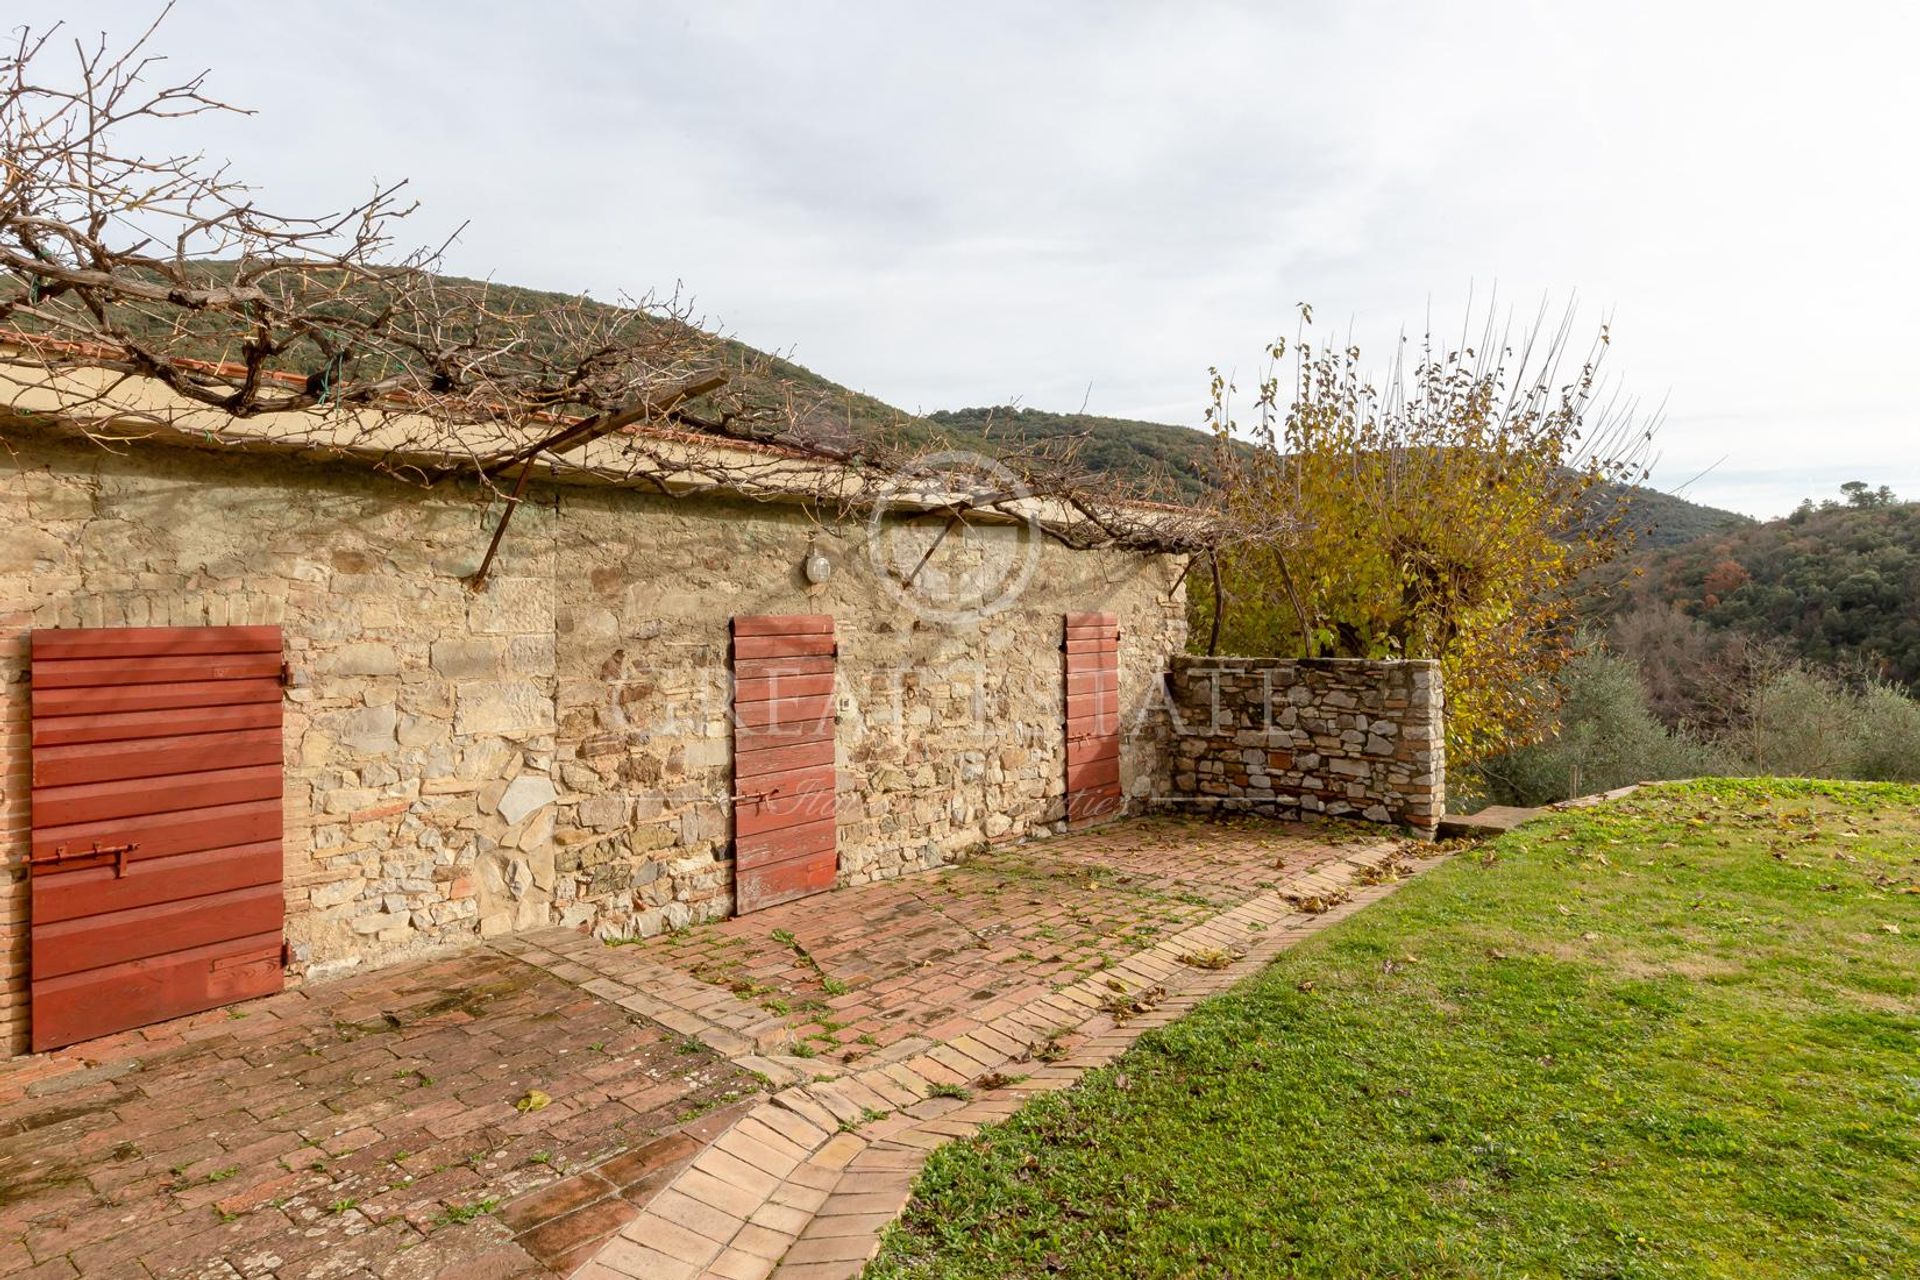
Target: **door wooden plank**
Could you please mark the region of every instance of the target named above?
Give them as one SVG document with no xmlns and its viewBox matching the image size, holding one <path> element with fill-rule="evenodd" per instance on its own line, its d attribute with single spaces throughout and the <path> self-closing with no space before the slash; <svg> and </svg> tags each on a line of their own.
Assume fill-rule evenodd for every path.
<svg viewBox="0 0 1920 1280">
<path fill-rule="evenodd" d="M 1085 823 L 1118 813 L 1123 804 L 1119 782 L 1120 712 L 1118 658 L 1119 633 L 1117 616 L 1102 612 L 1066 613 L 1062 630 L 1066 796 L 1066 810 L 1069 823 Z"/>
<path fill-rule="evenodd" d="M 278 930 L 284 918 L 285 899 L 277 881 L 178 901 L 149 904 L 35 927 L 32 934 L 31 959 L 33 973 L 48 978 L 133 960 L 215 944 L 232 938 Z"/>
<path fill-rule="evenodd" d="M 1082 739 L 1069 739 L 1067 746 L 1069 767 L 1094 760 L 1117 759 L 1119 755 L 1119 742 L 1116 736 L 1108 734 L 1087 737 Z"/>
<path fill-rule="evenodd" d="M 837 781 L 835 767 L 829 762 L 789 770 L 764 773 L 753 777 L 735 794 L 736 805 L 755 804 L 788 798 L 797 795 L 833 791 Z"/>
<path fill-rule="evenodd" d="M 33 716 L 63 716 L 205 707 L 280 700 L 281 688 L 277 679 L 219 680 L 111 687 L 34 689 L 31 700 Z"/>
<path fill-rule="evenodd" d="M 832 853 L 835 847 L 835 821 L 831 817 L 788 828 L 744 837 L 736 837 L 736 870 L 749 870 L 757 866 L 804 856 L 815 856 Z"/>
<path fill-rule="evenodd" d="M 1117 723 L 1119 712 L 1118 689 L 1112 689 L 1100 692 L 1085 694 L 1068 694 L 1066 706 L 1066 714 L 1069 721 L 1088 718 L 1103 718 Z"/>
<path fill-rule="evenodd" d="M 837 794 L 830 789 L 815 794 L 793 797 L 742 808 L 736 811 L 736 836 L 741 837 L 755 837 L 796 827 L 834 820 L 837 812 Z M 833 841 L 827 841 L 820 847 L 832 852 Z"/>
<path fill-rule="evenodd" d="M 277 700 L 271 703 L 262 702 L 199 708 L 38 717 L 32 721 L 31 740 L 34 748 L 67 744 L 100 743 L 160 737 L 201 734 L 264 727 L 281 728 L 283 709 Z"/>
<path fill-rule="evenodd" d="M 1066 692 L 1069 697 L 1081 696 L 1106 692 L 1118 692 L 1118 671 L 1116 666 L 1101 670 L 1072 670 L 1067 677 Z"/>
<path fill-rule="evenodd" d="M 735 771 L 737 781 L 821 764 L 833 765 L 836 757 L 836 746 L 830 737 L 810 742 L 735 752 Z M 749 787 L 735 786 L 736 793 L 753 789 Z"/>
<path fill-rule="evenodd" d="M 831 765 L 766 776 L 753 780 L 735 800 L 735 831 L 737 836 L 746 836 L 834 817 L 837 807 L 836 778 Z"/>
<path fill-rule="evenodd" d="M 256 764 L 279 765 L 282 759 L 282 731 L 277 725 L 235 731 L 56 746 L 37 746 L 32 753 L 32 785 L 40 788 L 84 783 L 162 776 L 168 774 Z"/>
<path fill-rule="evenodd" d="M 1074 793 L 1068 800 L 1067 815 L 1069 822 L 1090 822 L 1117 815 L 1122 810 L 1122 798 L 1118 787 L 1085 790 Z"/>
<path fill-rule="evenodd" d="M 734 656 L 739 659 L 784 658 L 807 656 L 829 656 L 833 654 L 835 643 L 832 634 L 824 635 L 783 635 L 737 636 L 733 643 Z"/>
<path fill-rule="evenodd" d="M 281 931 L 276 930 L 188 951 L 141 959 L 31 983 L 33 1018 L 29 1040 L 36 1052 L 281 991 Z"/>
<path fill-rule="evenodd" d="M 56 827 L 34 828 L 31 837 L 32 857 L 43 865 L 35 868 L 36 875 L 49 873 L 44 864 L 56 856 L 62 844 L 71 852 L 99 845 L 106 848 L 125 843 L 138 845 L 126 858 L 131 861 L 282 838 L 282 802 L 278 796 L 265 800 Z"/>
<path fill-rule="evenodd" d="M 832 615 L 812 614 L 808 615 L 773 615 L 739 616 L 732 619 L 732 632 L 734 636 L 807 635 L 832 635 L 835 630 Z"/>
<path fill-rule="evenodd" d="M 1067 766 L 1067 784 L 1069 792 L 1093 789 L 1109 785 L 1117 785 L 1119 780 L 1119 765 L 1117 756 L 1106 759 L 1095 759 Z"/>
<path fill-rule="evenodd" d="M 283 874 L 283 844 L 278 839 L 128 863 L 123 874 L 116 863 L 31 877 L 31 911 L 36 926 L 98 914 L 260 885 L 281 886 Z"/>
<path fill-rule="evenodd" d="M 34 1049 L 51 1048 L 280 990 L 283 917 L 281 635 L 277 627 L 81 629 L 32 633 L 29 971 L 30 1039 Z"/>
<path fill-rule="evenodd" d="M 214 655 L 122 657 L 34 660 L 33 689 L 105 687 L 243 679 L 279 679 L 280 657 L 278 651 L 269 653 Z"/>
<path fill-rule="evenodd" d="M 226 805 L 254 800 L 277 799 L 283 792 L 282 768 L 276 759 L 275 763 L 152 777 L 37 788 L 31 794 L 36 823 L 63 826 Z"/>
<path fill-rule="evenodd" d="M 834 713 L 832 697 L 830 693 L 742 702 L 735 699 L 735 725 L 753 728 L 783 726 L 791 727 L 823 724 L 831 719 Z"/>
<path fill-rule="evenodd" d="M 795 674 L 736 680 L 734 699 L 736 706 L 774 699 L 834 694 L 835 678 L 831 672 L 814 674 Z"/>
<path fill-rule="evenodd" d="M 804 858 L 798 860 L 769 866 L 737 881 L 736 912 L 743 914 L 832 889 L 837 869 L 830 859 Z"/>
<path fill-rule="evenodd" d="M 819 742 L 831 743 L 835 737 L 833 720 L 823 719 L 805 723 L 792 723 L 761 726 L 739 726 L 735 728 L 736 751 L 748 753 L 780 747 Z"/>
<path fill-rule="evenodd" d="M 43 629 L 32 632 L 31 649 L 33 660 L 162 655 L 252 653 L 282 653 L 283 645 L 281 630 L 278 626 L 231 626 L 223 627 L 104 628 Z"/>
<path fill-rule="evenodd" d="M 823 674 L 832 675 L 835 670 L 835 658 L 830 655 L 776 657 L 748 659 L 736 657 L 734 663 L 735 684 L 760 679 L 771 679 Z"/>
</svg>

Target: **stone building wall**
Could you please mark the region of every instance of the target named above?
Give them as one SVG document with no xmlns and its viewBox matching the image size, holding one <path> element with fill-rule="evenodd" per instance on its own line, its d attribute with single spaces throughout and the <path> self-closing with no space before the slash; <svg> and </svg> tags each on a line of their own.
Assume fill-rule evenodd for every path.
<svg viewBox="0 0 1920 1280">
<path fill-rule="evenodd" d="M 1445 811 L 1445 776 L 1443 699 L 1438 662 L 1328 659 L 1247 659 L 1180 655 L 1173 658 L 1167 682 L 1173 719 L 1170 736 L 1171 804 L 1220 804 L 1230 809 L 1288 817 L 1318 815 L 1391 823 L 1431 835 Z"/>
<path fill-rule="evenodd" d="M 648 933 L 731 912 L 729 617 L 749 613 L 829 612 L 837 619 L 840 881 L 860 882 L 949 861 L 982 843 L 1037 834 L 1062 820 L 1064 777 L 1061 613 L 1111 609 L 1122 618 L 1123 785 L 1140 801 L 1165 787 L 1161 674 L 1185 637 L 1180 565 L 1165 558 L 1067 551 L 1010 525 L 959 530 L 940 544 L 927 568 L 957 582 L 1023 557 L 1032 574 L 1006 610 L 958 621 L 929 618 L 889 589 L 868 554 L 874 536 L 930 546 L 939 524 L 823 525 L 798 506 L 556 485 L 536 490 L 516 515 L 486 590 L 464 587 L 500 512 L 470 491 L 428 492 L 343 467 L 138 446 L 118 455 L 84 444 L 9 436 L 13 454 L 0 453 L 0 933 L 0 1035 L 14 1052 L 25 1043 L 28 636 L 31 627 L 280 624 L 294 678 L 286 696 L 286 892 L 295 972 L 317 975 L 380 963 L 511 930 L 569 922 L 611 935 Z M 809 546 L 823 550 L 837 570 L 816 588 L 799 571 Z"/>
</svg>

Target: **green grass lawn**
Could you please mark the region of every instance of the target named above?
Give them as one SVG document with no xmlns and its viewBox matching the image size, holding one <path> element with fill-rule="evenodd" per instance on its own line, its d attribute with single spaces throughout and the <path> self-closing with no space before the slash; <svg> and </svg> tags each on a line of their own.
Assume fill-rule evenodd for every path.
<svg viewBox="0 0 1920 1280">
<path fill-rule="evenodd" d="M 1368 910 L 1308 941 L 1232 992 L 1144 1039 L 1117 1065 L 934 1157 L 868 1277 L 1695 1276 L 1920 1276 L 1920 787 L 1753 780 L 1658 786 L 1599 809 L 1550 818 L 1461 855 Z"/>
</svg>

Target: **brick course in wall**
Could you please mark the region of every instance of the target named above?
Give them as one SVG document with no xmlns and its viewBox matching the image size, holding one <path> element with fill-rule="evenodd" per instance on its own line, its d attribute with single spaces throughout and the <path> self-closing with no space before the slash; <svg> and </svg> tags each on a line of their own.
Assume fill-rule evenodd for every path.
<svg viewBox="0 0 1920 1280">
<path fill-rule="evenodd" d="M 1171 713 L 1169 805 L 1210 805 L 1283 817 L 1318 815 L 1397 824 L 1430 836 L 1445 811 L 1445 763 L 1442 682 L 1437 662 L 1202 657 L 1179 655 L 1172 659 L 1167 685 Z"/>
<path fill-rule="evenodd" d="M 797 506 L 586 487 L 538 486 L 517 514 L 485 591 L 465 587 L 500 513 L 470 490 L 421 490 L 348 467 L 137 445 L 122 453 L 20 433 L 0 457 L 0 941 L 0 1050 L 19 1051 L 25 1033 L 28 633 L 30 627 L 280 624 L 294 678 L 286 706 L 286 887 L 295 972 L 322 974 L 391 961 L 479 937 L 563 923 L 636 937 L 731 913 L 728 618 L 736 614 L 831 613 L 837 621 L 840 881 L 853 884 L 955 860 L 972 847 L 1055 830 L 1065 814 L 1061 613 L 1110 610 L 1121 618 L 1122 781 L 1136 805 L 1165 786 L 1161 676 L 1186 635 L 1178 560 L 1039 544 L 1031 580 L 1010 607 L 980 619 L 933 622 L 902 604 L 868 560 L 868 526 L 824 523 Z M 925 568 L 959 581 L 1030 535 L 1015 526 L 973 526 L 946 536 Z M 836 568 L 826 585 L 809 586 L 799 569 L 810 546 L 826 552 Z M 924 527 L 929 547 L 946 521 Z"/>
</svg>

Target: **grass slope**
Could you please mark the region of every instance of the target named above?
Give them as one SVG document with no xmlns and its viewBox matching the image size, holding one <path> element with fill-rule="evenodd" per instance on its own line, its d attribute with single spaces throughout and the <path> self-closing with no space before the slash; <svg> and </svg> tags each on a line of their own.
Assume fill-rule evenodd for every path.
<svg viewBox="0 0 1920 1280">
<path fill-rule="evenodd" d="M 1657 787 L 1600 809 L 1552 818 L 1457 858 L 1377 906 L 1304 944 L 1234 991 L 1144 1039 L 1117 1065 L 932 1158 L 904 1221 L 890 1232 L 869 1277 L 1211 1277 L 1328 1276 L 1803 1277 L 1920 1275 L 1920 849 L 1920 789 L 1880 785 L 1715 781 Z"/>
</svg>

